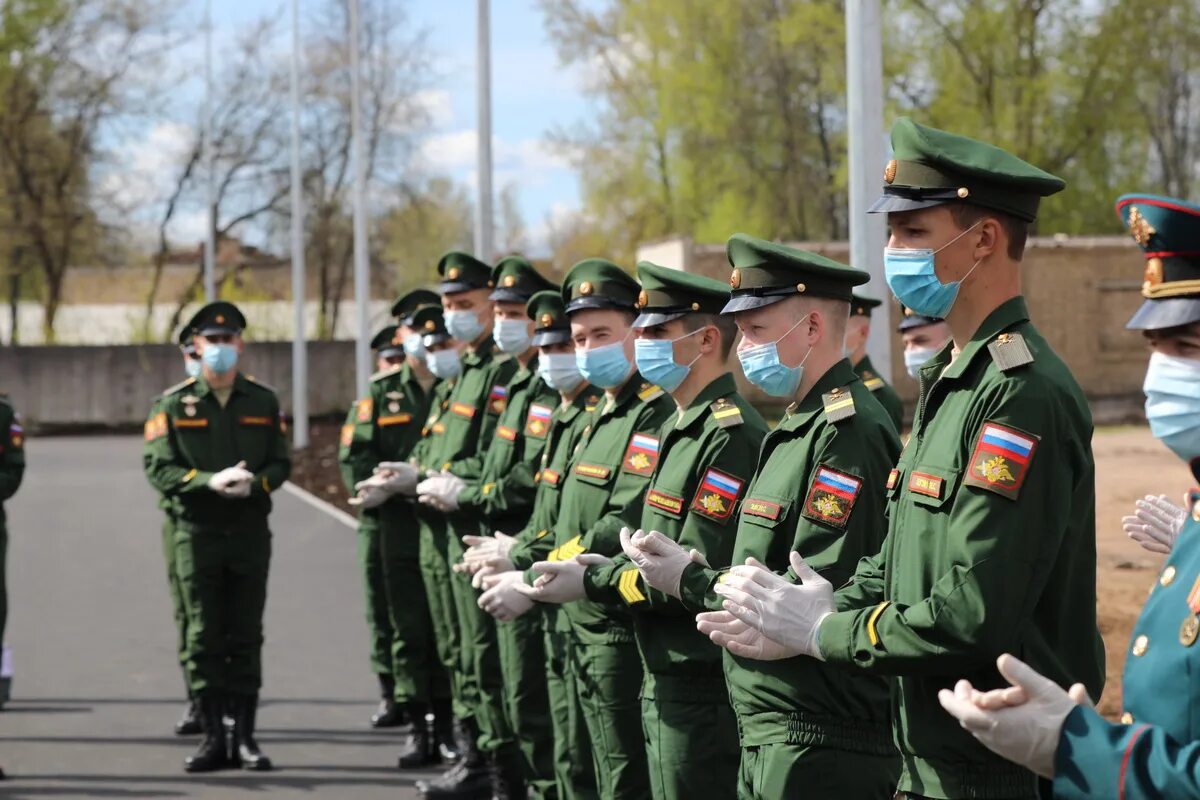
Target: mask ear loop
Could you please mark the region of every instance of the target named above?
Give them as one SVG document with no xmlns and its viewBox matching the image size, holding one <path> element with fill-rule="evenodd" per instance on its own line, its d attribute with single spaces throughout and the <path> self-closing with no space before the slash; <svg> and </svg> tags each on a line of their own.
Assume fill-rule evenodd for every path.
<svg viewBox="0 0 1200 800">
<path fill-rule="evenodd" d="M 702 332 L 712 326 L 707 325 L 670 341 L 672 345 L 677 342 Z M 699 352 L 696 357 L 683 368 L 687 369 L 691 369 L 701 356 Z M 673 350 L 672 351 L 672 360 L 674 359 Z"/>
</svg>

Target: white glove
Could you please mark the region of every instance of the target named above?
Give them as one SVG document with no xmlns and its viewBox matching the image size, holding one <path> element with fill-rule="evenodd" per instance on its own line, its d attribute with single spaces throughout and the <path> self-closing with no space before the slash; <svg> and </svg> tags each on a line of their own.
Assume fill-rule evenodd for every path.
<svg viewBox="0 0 1200 800">
<path fill-rule="evenodd" d="M 478 603 L 480 608 L 500 621 L 505 622 L 514 620 L 530 610 L 534 605 L 534 601 L 519 592 L 518 588 L 524 585 L 524 574 L 518 570 L 499 574 L 494 585 L 480 596 Z"/>
<path fill-rule="evenodd" d="M 791 565 L 802 582 L 797 585 L 772 572 L 754 558 L 747 559 L 746 565 L 732 567 L 724 580 L 716 585 L 714 591 L 726 599 L 722 607 L 747 624 L 763 633 L 766 637 L 800 653 L 824 660 L 818 645 L 818 631 L 821 620 L 834 611 L 833 586 L 808 566 L 796 551 L 790 554 Z"/>
<path fill-rule="evenodd" d="M 1122 517 L 1122 525 L 1126 534 L 1148 551 L 1163 554 L 1169 554 L 1187 518 L 1187 512 L 1182 508 L 1169 501 L 1166 495 L 1148 495 L 1143 499 L 1136 500 L 1135 515 Z"/>
<path fill-rule="evenodd" d="M 381 462 L 375 467 L 374 474 L 382 481 L 381 486 L 391 494 L 399 494 L 407 496 L 414 496 L 419 477 L 418 468 L 413 464 L 406 462 Z"/>
<path fill-rule="evenodd" d="M 444 471 L 420 482 L 415 488 L 420 502 L 434 507 L 442 511 L 453 511 L 459 508 L 458 498 L 467 485 L 464 480 Z"/>
<path fill-rule="evenodd" d="M 390 496 L 385 490 L 378 486 L 373 486 L 369 485 L 363 486 L 361 482 L 356 488 L 358 493 L 347 501 L 350 505 L 364 509 L 369 509 L 377 507 L 387 502 Z"/>
<path fill-rule="evenodd" d="M 1030 770 L 1047 779 L 1053 778 L 1055 757 L 1064 721 L 1077 704 L 1091 704 L 1082 685 L 1076 684 L 1067 692 L 1010 654 L 1003 654 L 997 661 L 998 670 L 1012 684 L 1010 688 L 979 693 L 967 680 L 960 680 L 952 691 L 944 688 L 938 695 L 941 705 L 984 745 L 997 754 Z"/>
<path fill-rule="evenodd" d="M 622 528 L 620 535 L 622 549 L 638 569 L 646 584 L 675 598 L 680 599 L 680 581 L 684 570 L 690 563 L 698 563 L 705 567 L 709 566 L 703 555 L 695 550 L 687 551 L 676 542 L 657 531 L 644 532 L 640 529 L 631 535 L 629 528 Z"/>
<path fill-rule="evenodd" d="M 597 554 L 585 553 L 566 561 L 551 562 L 545 561 L 535 563 L 532 568 L 539 576 L 532 586 L 521 584 L 515 588 L 524 595 L 539 602 L 561 604 L 584 599 L 586 595 L 584 584 L 584 573 L 589 566 L 613 563 L 611 558 Z"/>
<path fill-rule="evenodd" d="M 247 470 L 245 461 L 240 461 L 237 465 L 224 469 L 213 474 L 208 481 L 207 486 L 215 492 L 225 497 L 236 498 L 248 497 L 250 493 L 250 484 L 255 475 Z"/>
<path fill-rule="evenodd" d="M 465 536 L 461 539 L 467 547 L 460 563 L 452 566 L 455 571 L 475 575 L 497 557 L 506 557 L 514 545 L 515 538 L 497 531 L 494 536 Z"/>
<path fill-rule="evenodd" d="M 757 660 L 779 660 L 794 657 L 801 654 L 768 638 L 727 611 L 704 612 L 697 615 L 697 629 L 714 643 L 726 649 L 734 655 Z"/>
</svg>

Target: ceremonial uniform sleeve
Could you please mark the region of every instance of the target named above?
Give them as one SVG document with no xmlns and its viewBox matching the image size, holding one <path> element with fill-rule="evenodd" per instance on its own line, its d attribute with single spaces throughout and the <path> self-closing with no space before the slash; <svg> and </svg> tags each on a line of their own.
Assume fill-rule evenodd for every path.
<svg viewBox="0 0 1200 800">
<path fill-rule="evenodd" d="M 470 483 L 459 498 L 460 507 L 476 509 L 485 520 L 490 516 L 511 513 L 517 510 L 528 509 L 533 505 L 537 485 L 534 481 L 535 469 L 529 457 L 540 458 L 541 450 L 538 446 L 541 442 L 526 438 L 525 447 L 534 453 L 525 452 L 525 458 L 512 464 L 506 473 L 493 477 L 493 481 L 483 484 L 478 482 Z"/>
<path fill-rule="evenodd" d="M 169 397 L 161 400 L 147 426 L 146 436 L 147 442 L 144 452 L 144 470 L 150 485 L 163 495 L 176 496 L 209 490 L 207 484 L 214 473 L 193 468 L 184 458 L 179 450 L 176 431 L 171 423 L 173 400 Z"/>
<path fill-rule="evenodd" d="M 731 436 L 722 431 L 714 438 L 696 463 L 692 484 L 698 488 L 690 499 L 677 541 L 685 550 L 698 550 L 716 570 L 729 567 L 737 526 L 736 508 L 743 498 L 757 459 L 757 443 L 747 436 Z M 621 604 L 652 613 L 677 616 L 695 613 L 689 605 L 665 593 L 649 587 L 639 578 L 625 575 L 633 568 L 629 559 L 621 552 L 611 565 L 591 567 L 585 573 L 585 588 L 590 598 L 599 602 Z M 733 499 L 722 496 L 705 483 L 711 471 L 715 471 L 724 488 L 736 488 Z M 715 495 L 723 502 L 719 505 L 705 499 Z M 635 582 L 637 587 L 630 587 L 629 582 Z"/>
<path fill-rule="evenodd" d="M 287 479 L 290 474 L 291 463 L 290 458 L 290 446 L 287 440 L 285 424 L 276 398 L 273 394 L 270 399 L 273 415 L 276 422 L 272 429 L 272 435 L 266 459 L 262 467 L 256 473 L 250 489 L 252 496 L 268 494 L 278 489 Z"/>
<path fill-rule="evenodd" d="M 886 538 L 880 551 L 873 555 L 864 556 L 859 561 L 854 574 L 847 583 L 837 589 L 834 596 L 835 606 L 838 611 L 852 610 L 875 606 L 883 601 L 885 592 L 886 555 L 890 543 Z M 880 525 L 885 525 L 887 521 L 882 521 Z"/>
<path fill-rule="evenodd" d="M 973 457 L 965 461 L 956 491 L 936 513 L 950 515 L 938 532 L 952 566 L 933 581 L 927 598 L 911 604 L 885 598 L 873 607 L 835 613 L 824 620 L 819 633 L 820 648 L 827 661 L 849 663 L 881 674 L 950 675 L 988 667 L 1002 652 L 1018 652 L 1034 608 L 1041 597 L 1073 515 L 1092 512 L 1074 508 L 1069 500 L 1083 481 L 1092 482 L 1089 442 L 1079 442 L 1062 407 L 1063 399 L 1052 383 L 1034 375 L 1032 380 L 1002 380 L 979 397 L 962 422 L 962 448 L 973 455 L 988 422 L 1027 442 L 1037 442 L 1018 478 L 991 487 L 972 473 Z M 927 533 L 904 525 L 934 518 L 932 510 L 913 515 L 900 508 L 902 536 L 919 538 Z"/>
<path fill-rule="evenodd" d="M 376 424 L 378 403 L 369 398 L 355 402 L 348 413 L 340 432 L 338 456 L 343 481 L 349 493 L 354 494 L 356 484 L 371 477 L 375 468 L 381 460 L 378 450 L 378 428 Z M 366 414 L 362 413 L 364 409 L 369 409 Z M 363 420 L 363 415 L 369 418 Z"/>
<path fill-rule="evenodd" d="M 1064 722 L 1056 754 L 1052 796 L 1066 800 L 1086 800 L 1099 797 L 1117 798 L 1121 800 L 1150 800 L 1160 798 L 1200 798 L 1200 742 L 1180 742 L 1172 738 L 1161 727 L 1143 724 L 1117 724 L 1106 721 L 1093 709 L 1081 706 L 1073 709 Z"/>
<path fill-rule="evenodd" d="M 508 387 L 520 364 L 514 359 L 506 359 L 490 368 L 491 375 L 486 383 L 485 394 L 477 399 L 476 406 L 482 414 L 475 452 L 471 455 L 448 463 L 445 468 L 458 477 L 469 482 L 477 482 L 481 476 L 488 448 L 494 437 L 500 414 L 500 410 L 494 407 L 491 394 L 498 387 Z"/>
<path fill-rule="evenodd" d="M 633 527 L 641 517 L 641 510 L 650 477 L 634 474 L 624 469 L 618 469 L 604 512 L 580 539 L 580 544 L 586 551 L 611 556 L 621 552 L 619 534 L 622 527 Z M 665 421 L 672 413 L 673 406 L 668 402 L 642 403 L 637 410 L 638 420 L 634 428 L 634 433 L 658 434 Z"/>
<path fill-rule="evenodd" d="M 4 442 L 0 455 L 0 502 L 7 500 L 15 494 L 21 484 L 25 467 L 24 432 L 12 407 L 6 404 L 0 404 L 0 441 Z"/>
</svg>

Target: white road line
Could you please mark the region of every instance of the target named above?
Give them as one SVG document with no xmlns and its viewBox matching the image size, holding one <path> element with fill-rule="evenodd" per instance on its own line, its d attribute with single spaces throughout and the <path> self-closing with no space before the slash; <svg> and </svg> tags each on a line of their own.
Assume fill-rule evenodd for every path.
<svg viewBox="0 0 1200 800">
<path fill-rule="evenodd" d="M 358 520 L 354 517 L 308 491 L 287 480 L 281 488 L 307 504 L 324 512 L 340 522 L 353 529 L 358 529 Z"/>
</svg>

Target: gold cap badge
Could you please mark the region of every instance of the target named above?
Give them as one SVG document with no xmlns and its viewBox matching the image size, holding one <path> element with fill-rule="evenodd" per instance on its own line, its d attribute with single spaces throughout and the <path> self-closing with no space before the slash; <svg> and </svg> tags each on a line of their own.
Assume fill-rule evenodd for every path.
<svg viewBox="0 0 1200 800">
<path fill-rule="evenodd" d="M 891 185 L 895 179 L 897 170 L 897 161 L 893 159 L 886 164 L 884 172 L 884 182 Z"/>
<path fill-rule="evenodd" d="M 740 270 L 734 268 L 729 278 L 729 283 L 732 289 L 739 289 L 741 282 Z"/>
<path fill-rule="evenodd" d="M 457 267 L 451 267 L 447 272 L 447 276 L 450 280 L 454 280 L 458 279 L 461 270 Z"/>
<path fill-rule="evenodd" d="M 430 331 L 434 331 L 436 327 L 435 322 L 431 320 L 426 321 L 424 326 L 425 330 Z"/>
<path fill-rule="evenodd" d="M 1162 283 L 1164 279 L 1163 263 L 1161 259 L 1157 257 L 1153 257 L 1146 260 L 1144 271 L 1144 280 L 1143 289 L 1149 289 Z"/>
<path fill-rule="evenodd" d="M 1128 224 L 1131 235 L 1140 246 L 1144 246 L 1149 242 L 1150 238 L 1157 233 L 1156 229 L 1144 218 L 1137 206 L 1130 206 L 1130 212 Z"/>
<path fill-rule="evenodd" d="M 584 296 L 588 296 L 592 294 L 593 290 L 593 285 L 589 281 L 585 281 L 580 284 L 579 291 L 580 295 Z"/>
<path fill-rule="evenodd" d="M 215 318 L 215 322 L 218 324 L 224 324 L 225 322 L 225 317 L 222 315 L 217 315 Z"/>
<path fill-rule="evenodd" d="M 543 313 L 540 318 L 540 323 L 542 327 L 550 327 L 553 323 L 553 316 L 549 313 Z"/>
<path fill-rule="evenodd" d="M 506 275 L 503 280 L 503 286 L 508 287 L 514 286 L 517 282 L 516 276 L 512 275 Z"/>
<path fill-rule="evenodd" d="M 640 309 L 645 308 L 648 304 L 648 296 L 646 290 L 641 290 L 637 298 L 636 307 Z"/>
</svg>

